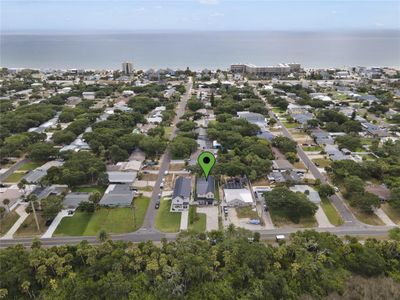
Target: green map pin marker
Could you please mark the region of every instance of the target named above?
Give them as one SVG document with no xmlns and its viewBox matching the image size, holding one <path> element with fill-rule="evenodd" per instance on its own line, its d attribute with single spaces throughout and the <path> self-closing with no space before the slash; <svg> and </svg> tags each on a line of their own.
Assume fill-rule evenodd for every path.
<svg viewBox="0 0 400 300">
<path fill-rule="evenodd" d="M 203 171 L 206 179 L 207 181 L 208 177 L 208 176 L 216 161 L 215 157 L 214 156 L 211 152 L 205 151 L 198 156 L 198 163 Z"/>
</svg>

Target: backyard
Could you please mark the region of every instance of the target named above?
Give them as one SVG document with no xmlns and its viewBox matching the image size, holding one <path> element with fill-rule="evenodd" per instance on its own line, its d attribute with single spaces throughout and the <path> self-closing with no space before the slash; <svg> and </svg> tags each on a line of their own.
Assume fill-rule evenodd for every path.
<svg viewBox="0 0 400 300">
<path fill-rule="evenodd" d="M 178 232 L 180 228 L 181 214 L 180 212 L 170 212 L 171 200 L 161 200 L 159 209 L 158 210 L 155 220 L 155 227 L 159 230 L 163 232 Z"/>
<path fill-rule="evenodd" d="M 134 199 L 135 209 L 135 214 L 132 208 L 101 208 L 93 213 L 89 213 L 78 211 L 71 217 L 65 217 L 55 231 L 55 235 L 78 236 L 94 236 L 101 230 L 105 230 L 106 232 L 115 234 L 133 232 L 140 228 L 143 222 L 150 200 L 148 197 L 140 197 Z"/>
</svg>

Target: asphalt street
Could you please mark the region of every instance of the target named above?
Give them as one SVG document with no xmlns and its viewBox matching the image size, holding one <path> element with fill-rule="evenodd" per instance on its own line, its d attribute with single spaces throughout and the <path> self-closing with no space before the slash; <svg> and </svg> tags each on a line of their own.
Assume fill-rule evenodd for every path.
<svg viewBox="0 0 400 300">
<path fill-rule="evenodd" d="M 345 223 L 341 226 L 349 227 L 347 226 L 359 226 L 364 224 L 357 220 L 345 203 L 343 198 L 337 193 L 329 198 L 341 216 Z M 319 170 L 298 144 L 297 147 L 297 153 L 301 160 L 302 160 L 313 176 L 321 181 L 321 183 L 328 183 L 327 179 Z M 270 117 L 275 119 L 280 127 L 282 131 L 283 135 L 293 140 L 293 138 L 290 133 L 284 125 L 274 113 L 264 97 L 257 91 L 255 90 L 257 95 L 264 100 L 268 109 Z"/>
<path fill-rule="evenodd" d="M 142 229 L 149 230 L 157 232 L 154 227 L 154 223 L 157 210 L 155 207 L 156 202 L 158 199 L 161 192 L 160 185 L 164 176 L 164 172 L 168 170 L 170 165 L 171 157 L 171 153 L 168 147 L 163 156 L 160 164 L 159 173 L 155 184 L 153 190 L 149 206 L 146 213 L 142 227 Z M 186 92 L 183 96 L 178 106 L 174 120 L 172 125 L 173 129 L 170 138 L 171 141 L 176 135 L 177 131 L 176 123 L 179 122 L 180 117 L 184 114 L 187 102 L 191 95 L 192 83 L 191 78 L 186 86 Z"/>
</svg>

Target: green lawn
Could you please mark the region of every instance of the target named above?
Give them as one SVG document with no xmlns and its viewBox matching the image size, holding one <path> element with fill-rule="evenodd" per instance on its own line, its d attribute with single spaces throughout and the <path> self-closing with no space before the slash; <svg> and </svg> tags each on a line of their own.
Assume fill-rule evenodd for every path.
<svg viewBox="0 0 400 300">
<path fill-rule="evenodd" d="M 295 122 L 291 123 L 287 122 L 282 122 L 282 123 L 286 128 L 290 129 L 295 128 L 299 126 L 301 125 Z"/>
<path fill-rule="evenodd" d="M 191 224 L 189 224 L 188 229 L 195 232 L 205 232 L 206 230 L 206 214 L 204 213 L 196 213 L 197 219 Z"/>
<path fill-rule="evenodd" d="M 343 219 L 342 219 L 337 211 L 330 201 L 330 200 L 322 196 L 321 201 L 322 199 L 321 206 L 331 224 L 335 226 L 339 226 L 343 224 Z"/>
<path fill-rule="evenodd" d="M 24 176 L 27 173 L 23 172 L 14 172 L 14 173 L 7 177 L 4 181 L 4 182 L 9 183 L 19 182 Z"/>
<path fill-rule="evenodd" d="M 43 162 L 28 162 L 26 163 L 25 163 L 18 168 L 18 170 L 23 171 L 29 171 L 37 168 L 38 167 L 42 166 L 45 163 Z"/>
<path fill-rule="evenodd" d="M 329 167 L 331 165 L 331 161 L 327 159 L 313 159 L 312 161 L 320 166 L 317 166 L 321 168 Z"/>
<path fill-rule="evenodd" d="M 106 187 L 100 186 L 78 186 L 76 187 L 72 187 L 72 192 L 92 192 L 92 193 L 97 191 L 98 192 L 103 195 L 106 189 Z"/>
<path fill-rule="evenodd" d="M 172 133 L 173 129 L 173 127 L 171 126 L 163 128 L 165 129 L 165 136 L 168 140 L 169 139 Z"/>
<path fill-rule="evenodd" d="M 278 107 L 273 107 L 272 110 L 274 113 L 279 113 L 277 114 L 285 112 L 285 110 L 283 110 Z"/>
<path fill-rule="evenodd" d="M 324 150 L 321 147 L 317 146 L 304 146 L 306 147 L 302 147 L 304 151 L 309 151 L 311 152 L 320 151 Z"/>
<path fill-rule="evenodd" d="M 5 216 L 0 219 L 0 235 L 2 235 L 8 232 L 8 231 L 18 219 L 19 217 L 19 215 L 14 211 L 11 212 L 6 214 L 5 215 Z"/>
<path fill-rule="evenodd" d="M 181 214 L 180 212 L 170 212 L 171 200 L 165 201 L 167 200 L 162 200 L 155 219 L 155 227 L 159 230 L 165 232 L 178 232 L 180 228 Z"/>
<path fill-rule="evenodd" d="M 148 197 L 140 197 L 134 199 L 135 207 L 136 223 L 134 219 L 134 213 L 132 208 L 101 208 L 93 213 L 77 212 L 71 217 L 65 217 L 55 231 L 55 235 L 78 236 L 82 235 L 85 236 L 87 235 L 92 236 L 96 235 L 99 231 L 104 229 L 108 233 L 112 233 L 116 234 L 132 232 L 140 228 L 143 223 L 144 217 L 148 207 L 150 200 Z"/>
<path fill-rule="evenodd" d="M 381 219 L 375 214 L 374 213 L 370 214 L 365 213 L 361 211 L 356 208 L 350 206 L 350 208 L 353 213 L 356 217 L 357 219 L 366 224 L 378 226 L 383 225 L 385 225 Z"/>
<path fill-rule="evenodd" d="M 384 211 L 393 222 L 399 225 L 400 225 L 400 210 L 396 209 L 389 205 L 389 203 L 385 203 L 381 205 L 382 210 Z"/>
<path fill-rule="evenodd" d="M 308 228 L 315 227 L 318 225 L 316 220 L 314 216 L 300 219 L 299 223 L 294 223 L 287 218 L 286 216 L 279 212 L 270 210 L 270 215 L 274 225 L 277 227 L 287 227 L 304 228 Z"/>
</svg>

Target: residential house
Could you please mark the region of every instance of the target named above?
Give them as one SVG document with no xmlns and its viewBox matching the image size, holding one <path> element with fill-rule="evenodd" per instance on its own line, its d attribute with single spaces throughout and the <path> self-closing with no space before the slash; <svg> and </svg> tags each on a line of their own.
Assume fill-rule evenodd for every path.
<svg viewBox="0 0 400 300">
<path fill-rule="evenodd" d="M 121 184 L 131 184 L 135 181 L 137 174 L 137 172 L 128 172 L 112 171 L 108 171 L 107 174 L 108 174 L 108 178 L 110 183 Z"/>
<path fill-rule="evenodd" d="M 89 200 L 91 193 L 83 192 L 71 192 L 64 197 L 63 201 L 62 205 L 63 204 L 64 209 L 73 209 L 75 210 L 79 206 L 81 202 L 89 202 Z"/>
<path fill-rule="evenodd" d="M 295 185 L 289 188 L 289 189 L 294 192 L 300 192 L 306 194 L 309 200 L 313 203 L 317 205 L 321 203 L 321 199 L 317 191 L 312 188 L 311 186 L 305 185 Z"/>
<path fill-rule="evenodd" d="M 172 197 L 171 208 L 171 212 L 179 212 L 187 210 L 189 208 L 189 204 L 191 195 L 191 179 L 186 177 L 182 177 L 180 176 L 176 178 L 173 192 Z"/>
<path fill-rule="evenodd" d="M 130 189 L 130 185 L 128 184 L 110 184 L 107 188 L 104 194 L 99 203 L 99 204 L 103 206 L 114 207 L 129 207 L 131 206 L 134 195 L 134 191 Z"/>
<path fill-rule="evenodd" d="M 201 205 L 211 205 L 214 203 L 216 190 L 215 189 L 215 181 L 213 176 L 208 176 L 207 180 L 203 177 L 201 177 L 197 178 L 196 185 L 196 202 Z"/>
</svg>

